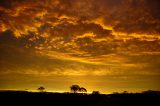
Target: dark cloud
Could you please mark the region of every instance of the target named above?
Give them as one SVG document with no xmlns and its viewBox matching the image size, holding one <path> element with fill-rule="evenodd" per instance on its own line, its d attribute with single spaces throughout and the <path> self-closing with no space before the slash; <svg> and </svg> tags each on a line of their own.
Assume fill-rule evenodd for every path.
<svg viewBox="0 0 160 106">
<path fill-rule="evenodd" d="M 36 53 L 35 48 L 36 46 L 44 43 L 45 42 L 42 37 L 35 40 L 33 41 L 36 43 L 30 42 L 30 38 L 32 38 L 33 39 L 34 34 L 33 36 L 31 33 L 29 38 L 29 36 L 25 36 L 20 38 L 16 38 L 10 30 L 0 33 L 0 68 L 1 66 L 0 75 L 7 74 L 28 74 L 33 75 L 31 74 L 40 75 L 40 74 L 45 76 L 47 71 L 49 73 L 52 75 L 71 75 L 69 74 L 72 71 L 78 72 L 80 71 L 84 72 L 82 73 L 87 76 L 89 71 L 83 71 L 84 70 L 89 69 L 93 71 L 100 69 L 98 65 L 94 65 L 92 64 L 79 62 L 77 61 L 54 58 L 50 58 L 49 56 L 43 55 Z M 102 66 L 106 68 L 106 66 L 102 65 L 100 66 Z M 67 71 L 70 70 L 69 73 Z M 30 44 L 30 46 L 27 45 Z"/>
<path fill-rule="evenodd" d="M 114 30 L 120 32 L 129 33 L 133 33 L 144 34 L 142 33 L 149 34 L 159 34 L 160 32 L 159 33 L 160 24 L 160 20 L 158 12 L 160 3 L 156 0 L 157 1 L 143 0 L 135 0 L 125 1 L 121 0 L 124 2 L 122 4 L 117 6 L 116 9 L 112 10 L 111 8 L 111 13 L 106 15 L 104 21 L 106 25 L 109 24 L 113 25 Z"/>
<path fill-rule="evenodd" d="M 122 0 L 98 0 L 100 1 L 92 0 L 85 0 L 87 1 L 79 0 L 73 0 L 75 1 L 70 0 L 64 1 L 66 0 L 46 0 L 42 1 L 32 0 L 26 0 L 22 1 L 18 0 L 2 0 L 0 6 L 1 18 L 0 16 L 1 22 L 6 29 L 10 29 L 14 31 L 19 31 L 20 34 L 23 34 L 29 32 L 27 31 L 32 31 L 36 32 L 38 28 L 42 25 L 42 26 L 47 23 L 52 23 L 52 28 L 54 23 L 59 23 L 63 20 L 59 18 L 62 16 L 66 16 L 70 19 L 65 19 L 68 21 L 72 21 L 73 23 L 77 23 L 78 26 L 80 24 L 76 22 L 78 21 L 82 22 L 91 21 L 98 18 L 103 17 L 103 21 L 105 25 L 107 25 L 112 26 L 115 31 L 127 33 L 150 34 L 159 34 L 160 22 L 159 10 L 160 4 L 158 0 L 153 1 L 149 0 L 128 0 L 130 1 Z M 75 19 L 74 21 L 71 19 Z"/>
<path fill-rule="evenodd" d="M 30 60 L 32 58 L 32 54 L 34 57 L 34 51 L 31 49 L 27 49 L 26 46 L 28 45 L 29 41 L 26 41 L 28 40 L 24 38 L 20 39 L 15 38 L 12 32 L 11 31 L 7 31 L 5 32 L 0 34 L 0 46 L 1 54 L 0 52 L 1 65 L 0 63 L 1 67 L 1 71 L 10 70 L 14 71 L 16 68 L 16 70 L 23 67 L 27 67 L 30 62 L 27 60 Z"/>
<path fill-rule="evenodd" d="M 13 60 L 15 65 L 18 64 L 23 64 L 23 66 L 28 63 L 32 63 L 31 61 L 38 60 L 33 63 L 37 66 L 41 64 L 37 61 L 50 61 L 45 58 L 62 58 L 60 56 L 61 54 L 64 60 L 65 58 L 70 59 L 74 58 L 74 61 L 83 62 L 95 62 L 100 62 L 104 64 L 110 63 L 113 57 L 112 55 L 116 55 L 117 62 L 115 62 L 116 65 L 121 63 L 120 59 L 121 60 L 130 60 L 134 62 L 136 61 L 125 54 L 145 53 L 151 53 L 160 52 L 159 47 L 160 22 L 159 9 L 159 0 L 111 0 L 70 0 L 24 0 L 1 0 L 0 5 L 0 28 L 1 58 L 1 63 Z M 38 55 L 47 56 L 43 59 L 39 58 Z M 11 60 L 5 60 L 6 55 Z M 123 61 L 122 64 L 127 64 L 128 61 Z M 57 59 L 55 63 L 61 64 Z M 7 67 L 4 64 L 0 66 Z M 119 33 L 123 31 L 123 34 Z M 137 37 L 138 34 L 141 37 Z M 19 54 L 16 57 L 15 54 Z M 22 57 L 25 57 L 24 61 Z M 108 58 L 103 58 L 105 56 Z M 19 61 L 23 61 L 22 63 Z"/>
</svg>

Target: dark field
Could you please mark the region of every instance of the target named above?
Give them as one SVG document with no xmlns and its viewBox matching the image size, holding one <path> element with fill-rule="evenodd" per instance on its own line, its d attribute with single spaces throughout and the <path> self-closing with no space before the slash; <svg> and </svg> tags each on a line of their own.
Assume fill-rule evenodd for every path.
<svg viewBox="0 0 160 106">
<path fill-rule="evenodd" d="M 47 106 L 160 106 L 160 93 L 158 92 L 148 92 L 142 93 L 128 94 L 130 93 L 104 95 L 105 94 L 82 94 L 64 93 L 58 93 L 40 92 L 34 92 L 16 91 L 1 91 L 0 94 L 0 106 L 8 106 L 6 105 L 15 106 L 19 105 L 22 106 L 28 105 L 29 106 L 35 105 L 36 106 L 40 105 Z"/>
</svg>

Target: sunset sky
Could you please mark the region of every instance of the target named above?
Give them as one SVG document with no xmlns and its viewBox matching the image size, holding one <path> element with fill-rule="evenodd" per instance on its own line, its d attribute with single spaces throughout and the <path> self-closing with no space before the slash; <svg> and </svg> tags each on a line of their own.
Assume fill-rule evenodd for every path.
<svg viewBox="0 0 160 106">
<path fill-rule="evenodd" d="M 44 86 L 47 91 L 70 91 L 69 87 L 74 84 L 77 84 L 86 88 L 90 93 L 94 90 L 104 93 L 120 92 L 124 91 L 135 92 L 140 92 L 146 90 L 160 90 L 160 0 L 0 0 L 0 90 L 35 90 L 40 86 Z"/>
</svg>

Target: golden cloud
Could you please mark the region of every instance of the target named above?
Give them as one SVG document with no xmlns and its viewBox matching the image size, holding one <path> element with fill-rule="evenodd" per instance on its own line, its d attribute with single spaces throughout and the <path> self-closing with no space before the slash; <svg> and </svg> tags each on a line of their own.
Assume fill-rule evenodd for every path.
<svg viewBox="0 0 160 106">
<path fill-rule="evenodd" d="M 4 41 L 1 40 L 1 49 L 5 52 L 0 55 L 4 55 L 6 51 L 7 52 L 5 42 L 8 42 L 9 48 L 13 49 L 17 48 L 21 48 L 23 51 L 27 50 L 27 53 L 33 52 L 37 55 L 45 56 L 50 59 L 59 59 L 63 60 L 80 62 L 85 64 L 100 65 L 109 65 L 114 67 L 118 67 L 117 70 L 121 67 L 127 67 L 127 69 L 135 66 L 135 65 L 139 68 L 137 64 L 137 60 L 133 59 L 136 54 L 137 58 L 141 54 L 148 64 L 149 62 L 149 56 L 158 57 L 160 52 L 160 27 L 159 4 L 160 4 L 159 0 L 153 0 L 155 1 L 147 0 L 94 0 L 42 0 L 1 0 L 0 7 L 0 36 Z M 93 74 L 101 75 L 102 74 L 109 74 L 102 71 L 94 71 Z M 159 61 L 157 59 L 155 67 L 155 70 L 157 70 Z M 27 59 L 27 54 L 23 52 Z M 78 74 L 77 71 L 73 74 Z M 6 36 L 8 35 L 14 35 L 12 36 Z M 70 72 L 66 71 L 66 74 Z M 149 66 L 143 66 L 146 67 L 151 67 Z M 87 74 L 84 72 L 85 76 Z"/>
</svg>

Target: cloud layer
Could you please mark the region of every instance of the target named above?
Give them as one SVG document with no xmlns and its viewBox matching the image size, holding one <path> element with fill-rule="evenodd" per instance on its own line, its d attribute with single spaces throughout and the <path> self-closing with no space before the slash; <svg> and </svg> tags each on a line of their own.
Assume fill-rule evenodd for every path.
<svg viewBox="0 0 160 106">
<path fill-rule="evenodd" d="M 44 73 L 39 71 L 40 69 L 45 72 L 51 70 L 51 73 L 57 75 L 70 75 L 73 71 L 72 75 L 120 75 L 118 74 L 127 75 L 159 75 L 160 53 L 160 17 L 159 12 L 160 8 L 160 4 L 159 0 L 97 0 L 49 0 L 1 0 L 0 5 L 0 43 L 1 57 L 0 64 L 2 72 L 7 72 L 7 70 L 22 70 L 26 69 L 31 71 L 24 72 L 33 74 Z M 42 68 L 39 66 L 45 66 Z"/>
</svg>

